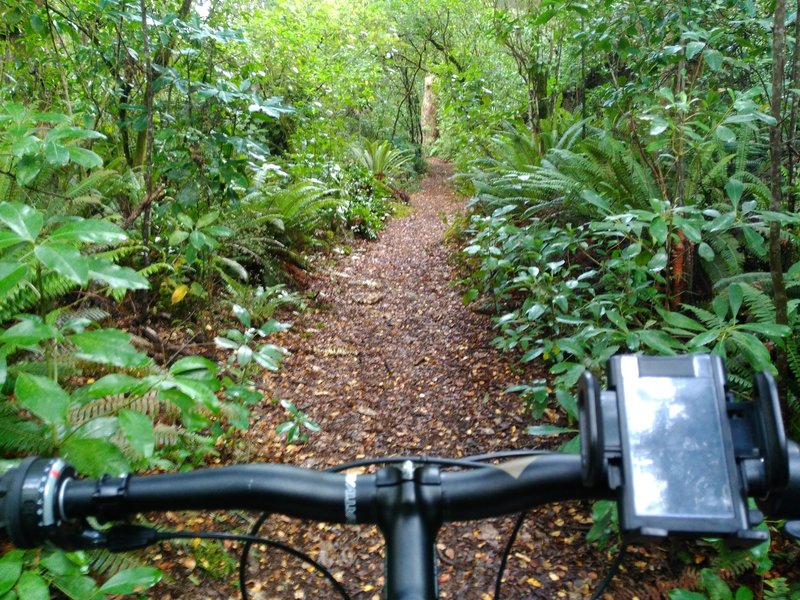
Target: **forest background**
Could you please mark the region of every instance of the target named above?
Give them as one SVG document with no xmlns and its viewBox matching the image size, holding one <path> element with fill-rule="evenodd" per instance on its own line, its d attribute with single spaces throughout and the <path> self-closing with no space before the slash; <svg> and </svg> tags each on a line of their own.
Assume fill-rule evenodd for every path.
<svg viewBox="0 0 800 600">
<path fill-rule="evenodd" d="M 284 351 L 268 339 L 283 328 L 274 312 L 304 303 L 293 287 L 313 254 L 343 247 L 349 236 L 375 237 L 431 154 L 455 162 L 461 191 L 471 198 L 469 213 L 453 230 L 466 247 L 461 255 L 465 301 L 496 314 L 498 349 L 549 365 L 550 377 L 517 389 L 537 421 L 549 406 L 560 409 L 558 423 L 535 426 L 533 433 L 556 433 L 576 420 L 574 385 L 585 367 L 598 373 L 615 351 L 660 353 L 712 351 L 725 357 L 735 393 L 748 397 L 752 371 L 766 369 L 776 374 L 790 434 L 800 434 L 800 274 L 796 176 L 800 59 L 798 6 L 754 0 L 598 0 L 256 1 L 4 0 L 0 9 L 0 450 L 5 458 L 58 453 L 87 474 L 201 465 L 222 435 L 247 427 L 250 407 L 264 399 L 254 380 L 260 369 L 278 370 Z M 10 551 L 0 561 L 0 597 L 49 597 L 49 585 L 74 598 L 131 591 L 158 580 L 156 571 L 77 553 Z M 317 426 L 293 405 L 275 403 L 288 442 L 300 441 Z M 765 574 L 762 592 L 789 598 L 790 582 L 769 575 L 769 556 L 763 550 L 738 559 Z M 426 76 L 435 105 L 421 122 Z M 613 511 L 600 505 L 597 521 L 609 525 Z M 102 586 L 84 573 L 91 562 L 100 571 Z M 720 585 L 709 572 L 705 591 Z"/>
</svg>

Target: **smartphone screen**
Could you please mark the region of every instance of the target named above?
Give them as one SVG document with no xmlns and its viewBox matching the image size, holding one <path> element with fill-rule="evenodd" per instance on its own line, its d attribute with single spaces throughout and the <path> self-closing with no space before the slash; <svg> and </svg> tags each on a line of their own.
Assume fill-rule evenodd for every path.
<svg viewBox="0 0 800 600">
<path fill-rule="evenodd" d="M 728 519 L 736 517 L 733 490 L 723 429 L 720 397 L 721 393 L 710 369 L 706 370 L 704 364 L 695 364 L 694 376 L 642 376 L 642 372 L 625 373 L 622 379 L 625 427 L 627 434 L 628 477 L 633 489 L 633 509 L 638 517 L 660 517 L 684 519 Z M 623 371 L 630 370 L 622 364 Z"/>
<path fill-rule="evenodd" d="M 718 406 L 714 394 L 713 381 L 706 379 L 692 379 L 645 377 L 633 381 L 625 393 L 631 473 L 634 492 L 635 513 L 644 516 L 688 517 L 733 517 L 734 511 Z"/>
</svg>

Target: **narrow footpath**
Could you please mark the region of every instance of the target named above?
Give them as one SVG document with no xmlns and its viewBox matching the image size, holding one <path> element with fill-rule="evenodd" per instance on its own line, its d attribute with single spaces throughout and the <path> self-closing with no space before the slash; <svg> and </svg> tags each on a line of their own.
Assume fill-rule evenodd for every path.
<svg viewBox="0 0 800 600">
<path fill-rule="evenodd" d="M 369 457 L 416 455 L 456 457 L 530 447 L 537 441 L 524 432 L 530 421 L 518 398 L 504 390 L 542 375 L 519 365 L 515 356 L 498 353 L 489 343 L 496 334 L 489 318 L 464 307 L 444 235 L 464 206 L 451 189 L 449 165 L 434 159 L 420 191 L 412 195 L 409 215 L 393 219 L 375 242 L 357 242 L 351 251 L 325 263 L 309 275 L 310 307 L 294 315 L 291 329 L 275 341 L 292 352 L 279 373 L 265 375 L 262 385 L 274 398 L 290 400 L 322 428 L 303 445 L 287 445 L 274 431 L 285 415 L 274 403 L 258 409 L 242 450 L 237 443 L 232 462 L 281 462 L 319 469 Z M 586 542 L 591 506 L 585 503 L 568 503 L 530 511 L 509 559 L 501 597 L 505 600 L 564 598 L 570 600 L 588 599 L 609 567 L 609 555 Z M 310 524 L 282 517 L 271 517 L 259 533 L 302 550 L 330 570 L 356 600 L 381 600 L 383 541 L 376 528 Z M 497 569 L 515 519 L 509 517 L 487 521 L 447 525 L 441 530 L 437 547 L 441 599 L 492 600 Z M 338 597 L 331 584 L 293 558 L 276 551 L 259 549 L 252 552 L 248 569 L 248 592 L 253 600 L 332 600 Z M 630 583 L 670 579 L 678 574 L 665 573 L 663 557 L 634 550 L 604 600 L 661 597 L 654 585 Z M 205 571 L 221 579 L 199 579 L 191 549 L 178 549 L 176 582 L 194 578 L 196 588 L 169 586 L 162 598 L 239 597 L 230 584 L 236 575 L 219 573 L 221 562 Z M 258 515 L 216 516 L 221 528 L 247 530 Z"/>
<path fill-rule="evenodd" d="M 491 347 L 490 340 L 496 335 L 489 318 L 464 307 L 444 239 L 449 226 L 464 206 L 451 189 L 449 165 L 434 159 L 420 191 L 412 195 L 410 215 L 392 220 L 377 241 L 357 243 L 351 253 L 315 273 L 308 287 L 317 295 L 312 309 L 301 314 L 281 343 L 292 352 L 283 369 L 265 384 L 275 397 L 290 400 L 322 427 L 305 445 L 287 447 L 273 435 L 277 410 L 271 407 L 254 427 L 255 460 L 282 461 L 318 469 L 366 457 L 419 454 L 452 457 L 527 447 L 535 441 L 523 432 L 529 421 L 518 398 L 504 390 L 537 376 Z M 585 598 L 599 573 L 579 565 L 586 548 L 570 548 L 571 536 L 583 536 L 587 527 L 584 508 L 553 506 L 538 512 L 536 527 L 524 526 L 508 568 L 503 598 Z M 382 543 L 377 529 L 308 526 L 279 518 L 264 530 L 281 540 L 298 544 L 342 579 L 355 599 L 379 599 L 382 587 Z M 483 599 L 492 597 L 499 559 L 514 522 L 508 518 L 444 527 L 439 544 L 441 598 Z M 271 552 L 259 556 L 265 570 L 252 572 L 253 598 L 335 598 L 335 593 L 321 578 L 310 576 L 291 559 Z"/>
</svg>

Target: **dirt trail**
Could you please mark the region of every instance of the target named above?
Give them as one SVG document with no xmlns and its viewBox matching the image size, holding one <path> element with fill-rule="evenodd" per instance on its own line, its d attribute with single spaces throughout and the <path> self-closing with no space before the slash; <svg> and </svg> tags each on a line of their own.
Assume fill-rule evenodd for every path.
<svg viewBox="0 0 800 600">
<path fill-rule="evenodd" d="M 274 436 L 275 410 L 266 411 L 252 430 L 256 444 L 255 460 L 283 461 L 319 468 L 365 457 L 405 454 L 458 456 L 524 447 L 534 441 L 523 432 L 528 422 L 518 398 L 505 392 L 508 386 L 532 379 L 511 356 L 503 356 L 489 345 L 496 334 L 488 318 L 464 308 L 459 291 L 451 284 L 458 276 L 448 261 L 449 251 L 443 240 L 448 225 L 463 206 L 450 187 L 448 164 L 433 160 L 420 192 L 411 195 L 411 215 L 393 220 L 377 241 L 358 243 L 351 254 L 316 272 L 309 286 L 317 295 L 314 309 L 302 313 L 282 342 L 292 353 L 281 371 L 264 382 L 276 397 L 291 400 L 323 428 L 304 446 L 287 448 Z M 585 531 L 581 509 L 554 506 L 540 512 L 538 527 L 524 526 L 509 566 L 503 598 L 553 598 L 583 598 L 597 573 L 580 567 L 582 550 L 569 549 L 571 522 Z M 382 584 L 381 539 L 375 528 L 315 527 L 279 519 L 264 530 L 274 537 L 295 542 L 342 578 L 355 599 L 379 599 Z M 444 527 L 439 539 L 441 598 L 491 599 L 497 565 L 513 520 L 505 519 Z M 271 553 L 260 558 L 266 568 L 259 573 L 253 560 L 254 595 L 258 598 L 335 598 L 329 585 L 292 568 L 293 560 Z"/>
<path fill-rule="evenodd" d="M 273 405 L 265 406 L 248 433 L 251 451 L 233 460 L 295 463 L 307 467 L 322 468 L 365 457 L 418 454 L 451 457 L 526 447 L 535 441 L 523 431 L 529 422 L 518 399 L 504 390 L 535 376 L 489 346 L 495 334 L 489 319 L 463 306 L 443 238 L 448 225 L 463 206 L 450 188 L 448 165 L 434 160 L 420 192 L 411 195 L 411 215 L 392 220 L 377 241 L 357 243 L 351 253 L 314 272 L 308 288 L 317 295 L 310 309 L 297 314 L 293 326 L 278 342 L 292 351 L 281 371 L 264 379 L 264 387 L 277 398 L 289 399 L 322 427 L 304 446 L 288 446 L 273 433 L 282 416 Z M 533 512 L 524 526 L 509 562 L 502 598 L 509 599 L 587 598 L 604 571 L 606 557 L 583 542 L 588 523 L 586 506 L 552 506 Z M 383 542 L 377 529 L 308 524 L 278 517 L 268 520 L 261 534 L 298 547 L 327 567 L 344 583 L 354 600 L 381 599 Z M 514 521 L 510 518 L 445 526 L 439 536 L 440 595 L 444 599 L 483 600 L 492 599 L 498 563 Z M 338 597 L 329 583 L 303 569 L 296 560 L 270 550 L 251 557 L 249 573 L 251 599 L 332 599 Z M 233 593 L 217 591 L 214 598 Z"/>
<path fill-rule="evenodd" d="M 312 284 L 319 308 L 303 316 L 297 332 L 285 341 L 292 354 L 271 384 L 276 396 L 294 401 L 320 424 L 324 432 L 314 435 L 306 450 L 325 462 L 341 462 L 363 454 L 374 456 L 390 453 L 422 453 L 456 456 L 519 445 L 524 422 L 518 401 L 503 391 L 521 380 L 519 368 L 488 346 L 494 334 L 488 320 L 463 307 L 459 291 L 451 285 L 455 277 L 443 239 L 447 224 L 461 207 L 448 184 L 449 170 L 445 164 L 434 161 L 420 192 L 412 195 L 410 216 L 393 220 L 377 241 L 356 245 L 352 254 L 317 275 Z"/>
</svg>

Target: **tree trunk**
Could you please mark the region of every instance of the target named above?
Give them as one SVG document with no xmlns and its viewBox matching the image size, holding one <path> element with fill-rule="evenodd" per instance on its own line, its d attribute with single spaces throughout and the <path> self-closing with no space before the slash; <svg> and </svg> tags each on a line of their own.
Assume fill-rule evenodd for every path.
<svg viewBox="0 0 800 600">
<path fill-rule="evenodd" d="M 435 80 L 435 76 L 430 74 L 425 77 L 424 84 L 424 92 L 421 113 L 422 145 L 426 150 L 430 150 L 431 146 L 439 137 L 437 118 L 437 100 L 433 88 Z"/>
<path fill-rule="evenodd" d="M 788 212 L 795 213 L 797 193 L 795 189 L 796 177 L 796 167 L 797 153 L 796 144 L 798 113 L 798 106 L 800 102 L 800 92 L 796 91 L 800 88 L 800 42 L 800 18 L 795 18 L 795 43 L 792 57 L 791 70 L 791 83 L 792 95 L 788 136 L 788 187 L 789 191 L 788 202 Z M 796 14 L 800 16 L 800 0 L 796 2 Z"/>
<path fill-rule="evenodd" d="M 785 53 L 785 23 L 786 13 L 785 0 L 776 0 L 773 25 L 772 55 L 773 53 L 771 113 L 776 122 L 770 129 L 770 150 L 771 162 L 770 166 L 771 200 L 770 209 L 775 212 L 783 210 L 781 169 L 782 165 L 782 133 L 781 126 Z M 781 227 L 779 222 L 771 221 L 769 231 L 769 260 L 776 313 L 776 323 L 784 325 L 788 324 L 787 311 L 787 295 L 784 280 L 780 241 Z M 776 365 L 778 370 L 778 387 L 784 419 L 789 417 L 786 396 L 788 369 L 787 360 L 783 346 L 777 345 Z"/>
</svg>

